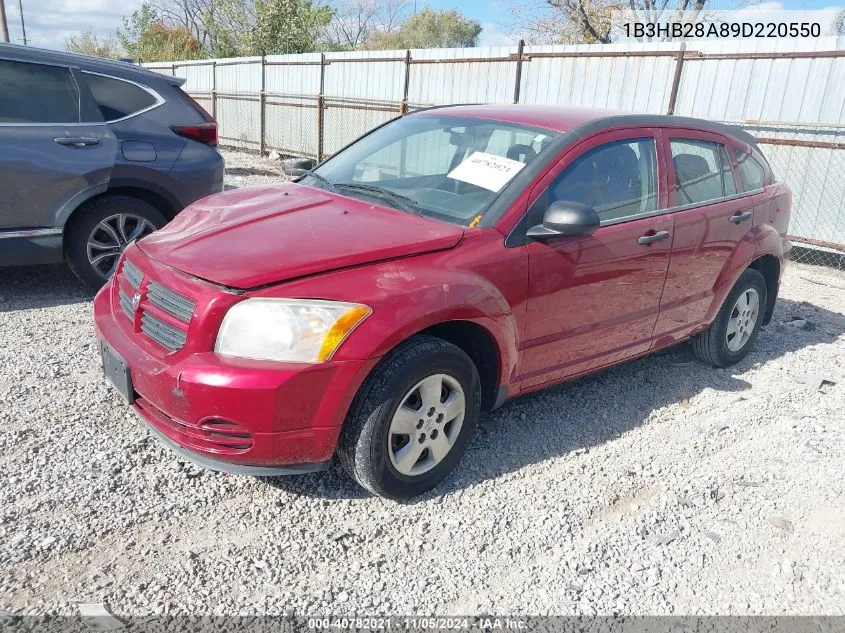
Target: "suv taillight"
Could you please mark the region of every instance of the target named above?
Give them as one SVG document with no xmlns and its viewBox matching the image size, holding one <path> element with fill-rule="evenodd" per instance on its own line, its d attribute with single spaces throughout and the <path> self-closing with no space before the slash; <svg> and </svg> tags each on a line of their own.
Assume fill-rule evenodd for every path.
<svg viewBox="0 0 845 633">
<path fill-rule="evenodd" d="M 216 122 L 208 122 L 210 123 L 176 126 L 171 126 L 171 128 L 176 134 L 207 145 L 216 146 L 218 142 L 218 127 Z"/>
<path fill-rule="evenodd" d="M 180 89 L 176 89 L 179 93 L 202 118 L 205 122 L 203 123 L 171 126 L 171 129 L 177 134 L 195 141 L 209 145 L 214 146 L 218 145 L 218 133 L 217 124 L 214 118 L 192 97 Z"/>
</svg>

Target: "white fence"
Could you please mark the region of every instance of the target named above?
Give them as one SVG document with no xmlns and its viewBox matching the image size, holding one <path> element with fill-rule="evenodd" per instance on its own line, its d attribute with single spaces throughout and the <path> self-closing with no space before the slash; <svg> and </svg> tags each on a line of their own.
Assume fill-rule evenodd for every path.
<svg viewBox="0 0 845 633">
<path fill-rule="evenodd" d="M 739 124 L 759 138 L 778 177 L 791 184 L 795 203 L 790 233 L 805 244 L 845 251 L 845 38 L 824 37 L 811 40 L 738 40 L 562 46 L 521 46 L 307 54 L 147 64 L 152 70 L 186 77 L 185 89 L 219 120 L 221 144 L 263 152 L 274 149 L 286 154 L 325 157 L 374 126 L 414 108 L 451 103 L 534 103 L 609 108 L 648 113 L 673 113 Z"/>
</svg>

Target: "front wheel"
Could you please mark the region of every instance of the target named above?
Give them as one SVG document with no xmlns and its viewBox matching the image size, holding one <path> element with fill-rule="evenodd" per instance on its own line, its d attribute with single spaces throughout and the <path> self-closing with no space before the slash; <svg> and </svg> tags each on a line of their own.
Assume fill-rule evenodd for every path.
<svg viewBox="0 0 845 633">
<path fill-rule="evenodd" d="M 472 361 L 460 348 L 440 339 L 427 336 L 414 336 L 385 357 L 362 386 L 351 408 L 340 437 L 338 451 L 342 466 L 357 483 L 375 494 L 397 500 L 410 499 L 436 486 L 457 466 L 478 423 L 481 395 L 478 373 Z"/>
<path fill-rule="evenodd" d="M 767 303 L 767 289 L 765 279 L 756 269 L 747 269 L 742 274 L 727 297 L 720 311 L 708 329 L 692 340 L 692 350 L 702 360 L 717 367 L 726 367 L 737 363 L 748 353 L 761 327 Z"/>
</svg>

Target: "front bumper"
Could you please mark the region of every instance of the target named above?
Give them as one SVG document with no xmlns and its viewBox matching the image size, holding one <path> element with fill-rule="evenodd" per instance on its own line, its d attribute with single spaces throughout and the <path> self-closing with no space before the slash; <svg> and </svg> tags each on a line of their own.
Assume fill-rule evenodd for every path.
<svg viewBox="0 0 845 633">
<path fill-rule="evenodd" d="M 111 347 L 128 366 L 135 398 L 131 406 L 159 439 L 182 456 L 212 469 L 265 476 L 322 469 L 331 460 L 342 424 L 353 397 L 376 360 L 336 362 L 318 364 L 276 363 L 219 357 L 210 351 L 171 355 L 151 353 L 147 341 L 136 340 L 144 334 L 131 332 L 125 315 L 116 310 L 112 298 L 112 280 L 99 292 L 93 304 L 98 339 Z"/>
</svg>

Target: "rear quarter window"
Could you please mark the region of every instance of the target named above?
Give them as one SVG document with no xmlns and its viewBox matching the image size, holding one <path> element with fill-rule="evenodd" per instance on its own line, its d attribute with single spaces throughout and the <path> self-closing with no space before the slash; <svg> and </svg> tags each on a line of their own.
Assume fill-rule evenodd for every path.
<svg viewBox="0 0 845 633">
<path fill-rule="evenodd" d="M 751 152 L 739 150 L 735 150 L 736 159 L 744 185 L 744 191 L 751 191 L 764 188 L 766 184 L 766 170 L 764 166 L 764 159 L 755 152 Z"/>
<path fill-rule="evenodd" d="M 158 103 L 156 97 L 140 87 L 128 82 L 114 78 L 94 74 L 84 73 L 85 78 L 93 97 L 106 121 L 114 121 L 135 114 Z"/>
</svg>

